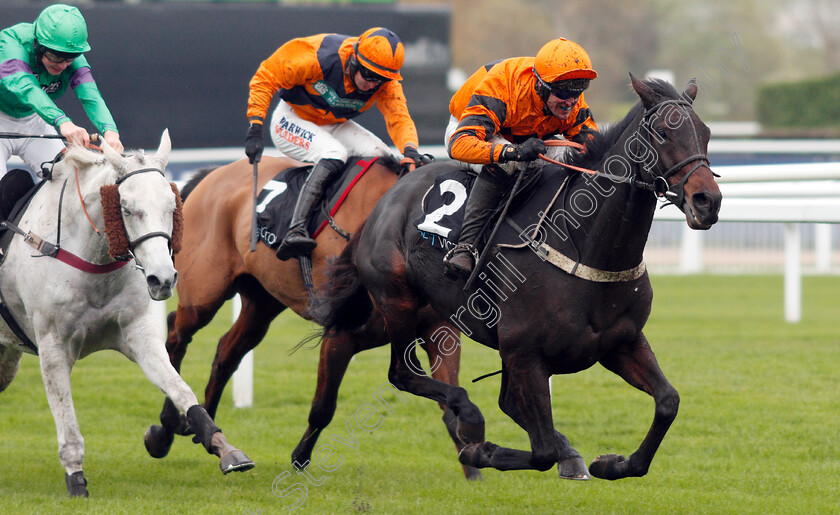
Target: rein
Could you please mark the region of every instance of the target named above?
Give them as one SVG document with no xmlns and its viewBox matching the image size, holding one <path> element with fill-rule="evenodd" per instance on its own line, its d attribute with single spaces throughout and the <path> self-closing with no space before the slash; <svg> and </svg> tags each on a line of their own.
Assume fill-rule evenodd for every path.
<svg viewBox="0 0 840 515">
<path fill-rule="evenodd" d="M 654 177 L 652 183 L 636 177 L 625 177 L 567 164 L 550 158 L 542 154 L 537 155 L 541 159 L 549 163 L 561 166 L 593 176 L 600 176 L 616 182 L 627 183 L 633 187 L 653 192 L 659 196 L 664 196 L 669 202 L 680 207 L 684 201 L 684 186 L 693 173 L 704 164 L 710 168 L 710 163 L 707 156 L 701 152 L 698 136 L 694 124 L 691 124 L 697 153 L 668 168 L 663 174 Z M 691 107 L 691 103 L 685 100 L 675 99 L 667 99 L 646 110 L 642 117 L 639 128 L 647 126 L 649 131 L 650 117 L 656 113 L 662 106 L 673 105 Z M 672 186 L 668 184 L 667 179 L 689 164 L 695 161 L 699 161 L 678 183 Z M 544 142 L 547 146 L 567 146 L 580 150 L 584 150 L 585 146 L 575 142 L 564 140 L 548 140 Z"/>
</svg>

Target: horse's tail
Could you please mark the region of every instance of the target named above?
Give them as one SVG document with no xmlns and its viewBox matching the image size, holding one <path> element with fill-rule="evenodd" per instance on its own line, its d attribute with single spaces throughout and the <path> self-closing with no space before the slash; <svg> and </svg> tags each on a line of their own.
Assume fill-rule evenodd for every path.
<svg viewBox="0 0 840 515">
<path fill-rule="evenodd" d="M 370 319 L 373 312 L 373 305 L 367 291 L 361 282 L 353 259 L 358 247 L 361 232 L 364 225 L 363 223 L 339 256 L 327 269 L 327 281 L 316 293 L 311 303 L 310 313 L 317 322 L 323 326 L 325 334 L 334 334 L 340 332 L 353 330 L 362 326 Z"/>
<path fill-rule="evenodd" d="M 208 167 L 206 168 L 202 168 L 195 172 L 180 191 L 182 202 L 184 202 L 187 200 L 187 196 L 191 193 L 198 184 L 203 179 L 211 172 L 216 168 L 212 168 Z"/>
</svg>

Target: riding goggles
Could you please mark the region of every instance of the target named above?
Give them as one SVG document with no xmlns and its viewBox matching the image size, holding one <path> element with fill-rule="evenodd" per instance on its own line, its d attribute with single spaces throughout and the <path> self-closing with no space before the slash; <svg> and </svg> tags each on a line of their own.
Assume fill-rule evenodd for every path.
<svg viewBox="0 0 840 515">
<path fill-rule="evenodd" d="M 79 54 L 68 54 L 56 52 L 49 50 L 44 51 L 44 56 L 51 62 L 55 64 L 71 63 L 77 58 Z"/>
<path fill-rule="evenodd" d="M 550 83 L 546 82 L 534 71 L 537 78 L 541 85 L 545 87 L 554 96 L 562 100 L 578 98 L 589 85 L 591 79 L 569 79 L 557 81 Z"/>
<path fill-rule="evenodd" d="M 366 81 L 370 82 L 381 83 L 389 81 L 389 79 L 377 74 L 374 72 L 363 66 L 359 66 L 358 70 L 362 78 Z"/>
</svg>

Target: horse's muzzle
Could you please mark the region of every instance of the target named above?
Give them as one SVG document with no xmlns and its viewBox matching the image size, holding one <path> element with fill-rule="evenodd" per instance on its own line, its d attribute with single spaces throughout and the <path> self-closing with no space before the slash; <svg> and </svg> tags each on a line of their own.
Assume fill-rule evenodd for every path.
<svg viewBox="0 0 840 515">
<path fill-rule="evenodd" d="M 178 275 L 176 270 L 170 279 L 169 278 L 162 280 L 155 275 L 151 275 L 146 277 L 148 287 L 151 298 L 158 301 L 167 299 L 173 295 Z"/>
<path fill-rule="evenodd" d="M 686 216 L 686 221 L 691 229 L 700 230 L 707 230 L 718 221 L 718 214 L 720 209 L 722 196 L 718 189 L 716 192 L 708 191 L 702 191 L 694 193 L 688 196 L 683 204 L 683 210 Z"/>
</svg>

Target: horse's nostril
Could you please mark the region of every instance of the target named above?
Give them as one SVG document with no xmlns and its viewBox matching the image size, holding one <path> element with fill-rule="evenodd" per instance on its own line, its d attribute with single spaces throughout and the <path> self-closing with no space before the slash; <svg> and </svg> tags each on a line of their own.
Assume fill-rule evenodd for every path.
<svg viewBox="0 0 840 515">
<path fill-rule="evenodd" d="M 710 194 L 704 193 L 697 193 L 692 196 L 692 203 L 695 211 L 700 212 L 709 212 L 713 206 L 714 202 Z"/>
<path fill-rule="evenodd" d="M 147 277 L 147 283 L 150 288 L 159 288 L 161 284 L 160 280 L 156 277 L 156 276 L 152 275 Z"/>
</svg>

